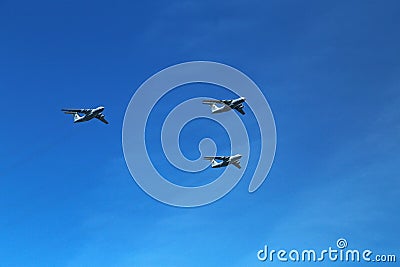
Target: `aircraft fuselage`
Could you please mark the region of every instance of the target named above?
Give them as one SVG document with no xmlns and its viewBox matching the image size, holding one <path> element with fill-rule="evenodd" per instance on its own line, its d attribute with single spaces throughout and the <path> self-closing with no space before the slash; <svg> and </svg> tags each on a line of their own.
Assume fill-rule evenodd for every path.
<svg viewBox="0 0 400 267">
<path fill-rule="evenodd" d="M 223 100 L 221 101 L 232 109 L 234 109 L 240 106 L 246 100 L 245 97 L 240 97 L 240 98 L 232 100 Z"/>
<path fill-rule="evenodd" d="M 241 109 L 245 106 L 243 106 L 243 102 L 245 102 L 246 98 L 244 97 L 240 97 L 240 98 L 232 100 L 221 100 L 221 102 L 225 105 L 221 107 L 216 107 L 212 109 L 212 113 L 221 113 L 226 112 L 233 109 L 237 109 L 237 108 Z"/>
<path fill-rule="evenodd" d="M 217 163 L 215 160 L 213 164 L 212 163 L 212 168 L 216 168 L 225 167 L 229 165 L 230 164 L 240 161 L 240 160 L 242 157 L 242 155 L 238 154 L 231 156 L 221 162 Z"/>
<path fill-rule="evenodd" d="M 100 113 L 104 111 L 104 107 L 101 106 L 97 108 L 91 110 L 90 113 L 86 114 L 80 118 L 74 121 L 74 123 L 83 122 L 88 121 L 94 118 L 99 115 L 103 115 Z"/>
</svg>

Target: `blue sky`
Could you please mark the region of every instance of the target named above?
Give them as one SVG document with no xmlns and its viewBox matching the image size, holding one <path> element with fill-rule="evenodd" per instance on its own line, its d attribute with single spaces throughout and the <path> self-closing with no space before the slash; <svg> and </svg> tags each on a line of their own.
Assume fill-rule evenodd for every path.
<svg viewBox="0 0 400 267">
<path fill-rule="evenodd" d="M 283 266 L 290 263 L 258 262 L 256 254 L 265 244 L 275 248 L 322 249 L 335 245 L 337 238 L 346 237 L 351 248 L 370 249 L 377 253 L 399 254 L 399 169 L 400 97 L 399 90 L 400 4 L 396 1 L 160 1 L 139 4 L 132 1 L 72 1 L 0 1 L 0 78 L 2 118 L 0 165 L 0 266 Z M 251 178 L 248 174 L 226 197 L 210 205 L 189 209 L 171 207 L 156 201 L 143 192 L 131 177 L 123 158 L 121 136 L 124 112 L 134 92 L 147 78 L 166 67 L 191 60 L 208 60 L 228 64 L 244 72 L 263 90 L 275 117 L 278 141 L 275 161 L 265 183 L 253 195 L 246 192 Z M 103 104 L 110 126 L 95 121 L 76 125 L 59 110 L 65 107 L 93 107 Z M 189 135 L 201 126 L 200 122 L 182 134 Z M 216 139 L 223 147 L 227 137 L 219 134 Z M 326 266 L 344 266 L 349 264 L 325 262 Z M 190 152 L 190 144 L 182 143 L 185 150 Z M 209 131 L 219 133 L 216 125 Z"/>
</svg>

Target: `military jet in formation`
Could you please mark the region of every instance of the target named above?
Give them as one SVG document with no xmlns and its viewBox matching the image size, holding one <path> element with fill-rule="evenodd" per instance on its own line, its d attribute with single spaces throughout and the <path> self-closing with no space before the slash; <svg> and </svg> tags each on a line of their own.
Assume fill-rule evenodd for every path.
<svg viewBox="0 0 400 267">
<path fill-rule="evenodd" d="M 245 96 L 240 98 L 228 100 L 215 100 L 211 99 L 202 101 L 204 105 L 205 104 L 210 105 L 212 113 L 221 113 L 226 112 L 232 110 L 236 110 L 243 115 L 246 113 L 243 110 L 244 106 L 243 104 L 246 100 Z M 83 122 L 88 121 L 94 118 L 98 119 L 104 123 L 109 125 L 109 123 L 105 118 L 105 116 L 102 112 L 104 111 L 104 107 L 101 106 L 93 109 L 61 109 L 66 114 L 72 114 L 74 117 L 74 123 Z M 240 161 L 243 155 L 237 154 L 232 156 L 208 156 L 203 158 L 206 160 L 210 160 L 212 168 L 218 168 L 225 167 L 231 164 L 239 169 L 241 168 Z M 218 106 L 217 104 L 222 104 L 222 106 Z"/>
<path fill-rule="evenodd" d="M 243 115 L 245 114 L 244 109 L 243 111 L 244 106 L 243 104 L 246 100 L 245 96 L 240 98 L 228 100 L 215 100 L 211 99 L 203 100 L 203 104 L 210 105 L 212 114 L 226 112 L 232 110 L 236 110 Z M 211 161 L 211 168 L 216 168 L 225 167 L 231 164 L 240 169 L 241 168 L 240 164 L 240 160 L 243 156 L 239 154 L 231 156 L 208 156 L 203 159 Z M 221 104 L 223 106 L 218 106 L 217 104 Z"/>
<path fill-rule="evenodd" d="M 88 121 L 94 118 L 98 119 L 104 123 L 109 125 L 109 122 L 105 119 L 105 115 L 102 112 L 104 111 L 104 107 L 101 106 L 93 109 L 62 109 L 62 111 L 66 114 L 72 114 L 74 117 L 74 123 L 83 122 Z M 79 115 L 79 114 L 83 114 L 84 115 Z"/>
<path fill-rule="evenodd" d="M 243 110 L 244 107 L 243 102 L 245 102 L 246 98 L 245 97 L 241 97 L 237 99 L 225 100 L 213 100 L 211 99 L 205 100 L 201 103 L 205 104 L 210 105 L 212 114 L 213 113 L 220 113 L 235 109 L 243 115 L 246 113 Z M 222 106 L 218 106 L 217 104 L 222 104 Z"/>
<path fill-rule="evenodd" d="M 231 156 L 207 156 L 203 158 L 206 160 L 212 161 L 211 162 L 211 166 L 212 168 L 216 168 L 225 167 L 231 164 L 238 168 L 239 169 L 241 168 L 240 164 L 240 160 L 242 157 L 242 155 L 238 154 Z M 215 161 L 217 160 L 221 161 L 219 162 Z"/>
</svg>

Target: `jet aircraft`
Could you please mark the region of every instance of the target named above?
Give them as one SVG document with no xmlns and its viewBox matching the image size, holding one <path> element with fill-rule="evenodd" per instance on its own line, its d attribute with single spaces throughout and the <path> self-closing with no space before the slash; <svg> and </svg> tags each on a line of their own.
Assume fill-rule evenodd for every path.
<svg viewBox="0 0 400 267">
<path fill-rule="evenodd" d="M 74 123 L 83 122 L 88 121 L 94 118 L 96 118 L 103 122 L 103 123 L 108 124 L 109 122 L 105 119 L 105 115 L 102 112 L 104 111 L 104 107 L 101 106 L 94 109 L 62 109 L 62 111 L 66 114 L 73 114 L 74 118 Z M 80 114 L 84 114 L 82 116 L 78 115 Z"/>
<path fill-rule="evenodd" d="M 244 107 L 243 102 L 245 102 L 246 98 L 245 97 L 241 97 L 237 99 L 227 100 L 213 100 L 211 99 L 205 100 L 201 103 L 205 104 L 210 105 L 212 113 L 220 113 L 228 111 L 232 109 L 235 109 L 243 115 L 246 113 L 243 110 Z M 217 106 L 217 104 L 221 104 L 224 106 Z"/>
<path fill-rule="evenodd" d="M 211 167 L 214 168 L 226 167 L 227 166 L 230 164 L 232 164 L 236 167 L 240 169 L 241 168 L 240 164 L 240 160 L 242 157 L 242 155 L 238 154 L 231 156 L 207 156 L 203 158 L 206 160 L 212 161 L 211 162 Z M 220 160 L 222 162 L 217 162 L 216 160 Z"/>
</svg>

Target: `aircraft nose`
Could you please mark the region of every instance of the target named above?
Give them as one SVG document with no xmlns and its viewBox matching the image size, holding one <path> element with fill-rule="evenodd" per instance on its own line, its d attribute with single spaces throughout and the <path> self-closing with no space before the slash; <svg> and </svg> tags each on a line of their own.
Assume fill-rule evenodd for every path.
<svg viewBox="0 0 400 267">
<path fill-rule="evenodd" d="M 105 110 L 104 109 L 103 105 L 102 107 L 101 105 L 98 109 L 101 111 Z"/>
</svg>

